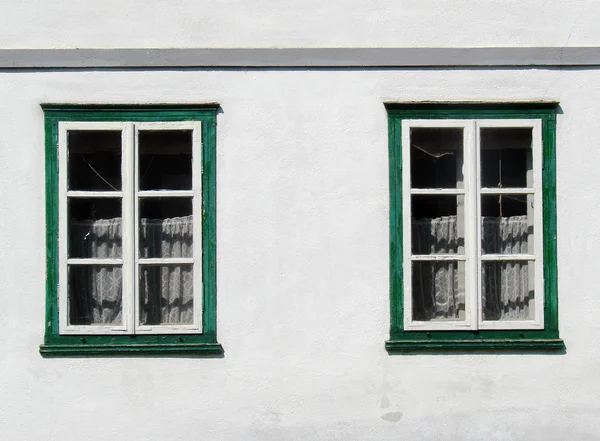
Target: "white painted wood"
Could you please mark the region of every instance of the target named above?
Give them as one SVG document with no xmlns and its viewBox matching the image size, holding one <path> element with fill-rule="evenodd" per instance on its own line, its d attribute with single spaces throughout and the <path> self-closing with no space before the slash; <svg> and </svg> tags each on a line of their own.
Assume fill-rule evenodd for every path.
<svg viewBox="0 0 600 441">
<path fill-rule="evenodd" d="M 476 258 L 479 246 L 478 229 L 478 216 L 480 196 L 478 191 L 479 187 L 480 177 L 478 172 L 479 156 L 476 148 L 477 142 L 477 135 L 476 126 L 474 121 L 469 121 L 469 125 L 465 131 L 465 163 L 464 167 L 465 171 L 465 186 L 467 189 L 465 207 L 465 221 L 466 225 L 465 244 L 465 251 L 467 258 L 465 266 L 466 276 L 465 313 L 471 326 L 470 329 L 477 329 L 477 324 L 478 310 L 477 287 L 478 283 L 477 262 Z"/>
<path fill-rule="evenodd" d="M 136 333 L 139 334 L 196 334 L 202 331 L 201 325 L 166 324 L 160 325 L 151 325 L 153 326 L 139 324 L 136 328 Z M 196 297 L 194 297 L 194 302 L 196 302 Z"/>
<path fill-rule="evenodd" d="M 194 314 L 194 325 L 201 330 L 203 326 L 203 318 L 202 314 L 203 308 L 203 227 L 204 214 L 203 185 L 203 173 L 202 164 L 203 152 L 202 125 L 199 121 L 193 124 L 193 130 L 192 139 L 193 143 L 192 150 L 192 166 L 193 188 L 194 195 L 193 204 L 193 255 L 196 262 L 193 268 L 193 272 L 194 298 L 193 302 Z"/>
<path fill-rule="evenodd" d="M 134 126 L 130 122 L 123 131 L 122 174 L 122 186 L 124 195 L 122 203 L 122 238 L 123 244 L 122 248 L 123 258 L 125 262 L 123 269 L 123 320 L 129 333 L 134 333 L 135 318 L 134 313 L 135 295 L 135 268 L 133 264 L 134 242 L 133 238 L 135 217 L 134 180 Z"/>
<path fill-rule="evenodd" d="M 465 254 L 466 252 L 465 246 L 466 226 L 465 199 L 464 195 L 457 195 L 457 236 L 459 240 L 457 250 L 457 254 Z M 465 180 L 463 173 L 465 166 L 465 157 L 464 148 L 457 150 L 455 157 L 455 167 L 457 179 L 456 187 L 464 192 L 465 186 Z M 458 265 L 458 272 L 459 276 L 458 281 L 458 289 L 459 293 L 466 293 L 467 289 L 466 282 L 466 267 L 463 262 L 463 265 Z M 466 311 L 459 311 L 459 319 L 464 321 L 467 316 Z M 460 238 L 464 239 L 462 245 L 460 243 Z M 462 179 L 458 178 L 462 175 Z M 463 274 L 461 275 L 461 269 Z"/>
<path fill-rule="evenodd" d="M 135 281 L 134 296 L 134 320 L 136 333 L 164 334 L 187 333 L 199 333 L 202 329 L 202 199 L 202 151 L 201 122 L 164 122 L 136 123 L 134 139 L 134 174 L 134 201 L 135 211 L 133 232 L 134 236 L 134 277 Z M 139 283 L 140 265 L 166 265 L 168 264 L 193 264 L 193 309 L 194 324 L 190 325 L 171 325 L 167 324 L 147 326 L 141 324 Z M 193 258 L 140 258 L 139 235 L 140 216 L 139 211 L 139 199 L 144 198 L 158 198 L 187 197 L 192 197 L 193 237 Z M 139 134 L 140 130 L 192 130 L 192 190 L 139 190 Z"/>
<path fill-rule="evenodd" d="M 478 125 L 474 125 L 476 143 L 473 147 L 473 154 L 475 158 L 473 164 L 475 176 L 475 184 L 473 190 L 475 194 L 475 204 L 473 216 L 475 221 L 475 247 L 473 251 L 476 257 L 472 263 L 472 269 L 475 275 L 475 284 L 472 288 L 476 294 L 474 297 L 474 308 L 476 312 L 476 320 L 478 325 L 482 322 L 483 312 L 481 296 L 482 287 L 481 289 L 482 271 L 481 259 L 482 253 L 482 238 L 481 183 L 481 157 L 480 153 L 481 135 Z"/>
<path fill-rule="evenodd" d="M 67 197 L 70 198 L 119 198 L 123 196 L 123 191 L 74 191 L 70 190 L 72 191 L 67 191 Z"/>
<path fill-rule="evenodd" d="M 543 225 L 543 201 L 542 168 L 543 147 L 542 138 L 542 124 L 540 120 L 533 121 L 532 152 L 533 171 L 532 176 L 534 183 L 535 192 L 534 197 L 534 251 L 536 256 L 535 267 L 535 321 L 538 323 L 537 328 L 544 329 L 544 294 L 543 251 L 544 246 Z"/>
<path fill-rule="evenodd" d="M 123 265 L 123 259 L 119 258 L 67 258 L 67 264 L 70 265 Z"/>
<path fill-rule="evenodd" d="M 410 193 L 411 189 L 410 144 L 410 138 L 411 120 L 402 120 L 402 162 L 404 166 L 402 168 L 402 215 L 403 223 L 402 227 L 403 265 L 403 279 L 404 295 L 403 299 L 404 307 L 404 329 L 408 330 L 412 329 L 413 320 L 412 317 L 412 260 L 411 258 L 412 252 L 411 198 Z"/>
<path fill-rule="evenodd" d="M 429 255 L 412 255 L 411 258 L 412 261 L 464 261 L 467 259 L 466 255 L 454 254 L 433 254 Z"/>
<path fill-rule="evenodd" d="M 473 325 L 466 320 L 456 320 L 422 321 L 413 320 L 410 323 L 409 327 L 405 327 L 405 330 L 420 331 L 425 331 L 429 330 L 434 331 L 444 331 L 453 330 L 457 331 L 462 330 L 462 331 L 469 330 L 473 330 Z M 405 309 L 405 314 L 407 312 Z"/>
<path fill-rule="evenodd" d="M 465 188 L 450 188 L 452 189 L 444 188 L 430 188 L 424 189 L 420 188 L 414 189 L 409 190 L 411 195 L 465 195 Z"/>
<path fill-rule="evenodd" d="M 68 325 L 62 330 L 61 334 L 94 335 L 104 335 L 117 334 L 119 335 L 128 334 L 128 329 L 124 326 L 100 325 L 77 325 L 79 326 L 72 325 Z"/>
<path fill-rule="evenodd" d="M 130 123 L 74 122 L 76 123 L 59 123 L 59 169 L 63 171 L 59 175 L 59 253 L 61 257 L 59 263 L 59 324 L 60 332 L 66 334 L 133 334 L 137 332 L 144 333 L 199 333 L 202 328 L 202 193 L 202 167 L 201 122 Z M 122 191 L 67 191 L 68 178 L 66 174 L 68 157 L 67 142 L 67 130 L 122 130 Z M 139 323 L 139 265 L 165 265 L 168 264 L 193 264 L 194 294 L 194 323 L 190 325 L 135 326 Z M 171 258 L 143 259 L 139 258 L 139 201 L 140 197 L 191 197 L 193 201 L 194 235 L 193 258 Z M 90 325 L 86 326 L 68 326 L 68 265 L 122 265 L 123 297 L 123 326 Z M 67 258 L 68 218 L 68 198 L 122 198 L 122 229 L 123 259 Z M 162 190 L 150 191 L 138 191 L 139 169 L 138 135 L 139 130 L 192 130 L 192 159 L 193 189 L 181 191 Z"/>
<path fill-rule="evenodd" d="M 187 264 L 195 264 L 195 258 L 138 258 L 138 265 L 166 265 Z"/>
<path fill-rule="evenodd" d="M 402 125 L 402 160 L 405 165 L 402 169 L 403 213 L 403 241 L 404 291 L 404 330 L 442 330 L 473 329 L 475 325 L 472 302 L 468 300 L 474 284 L 472 272 L 469 268 L 469 255 L 470 251 L 469 234 L 465 235 L 465 255 L 412 255 L 411 230 L 412 226 L 411 195 L 416 194 L 445 195 L 465 195 L 464 212 L 469 214 L 473 199 L 469 195 L 469 190 L 472 186 L 471 181 L 471 171 L 467 165 L 472 162 L 469 151 L 469 147 L 473 142 L 473 122 L 468 120 L 403 120 Z M 410 150 L 410 128 L 461 128 L 463 132 L 463 155 L 465 159 L 463 169 L 463 188 L 443 189 L 411 189 Z M 456 320 L 421 322 L 412 319 L 412 261 L 465 261 L 465 284 L 467 288 L 465 294 L 465 320 Z M 468 215 L 458 221 L 468 222 Z M 469 227 L 467 223 L 464 228 L 469 232 Z"/>
<path fill-rule="evenodd" d="M 480 188 L 480 194 L 483 195 L 526 195 L 535 193 L 535 188 L 506 188 Z"/>
<path fill-rule="evenodd" d="M 522 192 L 513 194 L 533 194 L 534 254 L 512 254 L 508 255 L 486 254 L 481 254 L 481 222 L 479 222 L 478 233 L 478 280 L 481 280 L 482 261 L 535 261 L 534 280 L 534 310 L 535 320 L 491 321 L 484 321 L 483 316 L 481 296 L 481 282 L 478 283 L 479 313 L 479 329 L 494 329 L 498 330 L 511 329 L 544 329 L 544 290 L 543 267 L 543 229 L 542 196 L 542 154 L 541 121 L 536 119 L 523 119 L 507 120 L 501 119 L 499 120 L 477 120 L 478 140 L 478 147 L 480 143 L 480 129 L 489 127 L 500 128 L 532 128 L 532 159 L 533 171 L 528 176 L 528 186 L 530 178 L 533 182 L 533 193 L 530 188 L 524 189 L 508 189 Z M 510 193 L 497 192 L 505 195 Z M 481 219 L 480 211 L 477 217 Z"/>
<path fill-rule="evenodd" d="M 120 197 L 121 192 L 77 192 L 68 191 L 68 178 L 67 174 L 68 166 L 68 154 L 67 135 L 69 130 L 122 130 L 122 141 L 126 137 L 125 132 L 128 125 L 123 123 L 89 122 L 59 122 L 59 137 L 58 142 L 59 156 L 59 228 L 59 275 L 58 279 L 59 311 L 59 334 L 107 334 L 127 332 L 127 322 L 123 322 L 122 326 L 97 325 L 75 326 L 68 323 L 69 312 L 68 293 L 68 268 L 69 264 L 78 265 L 119 265 L 124 259 L 86 259 L 68 258 L 68 198 L 73 197 L 94 197 L 97 193 L 99 197 Z M 123 304 L 125 309 L 126 299 L 126 293 L 123 289 Z M 125 275 L 125 265 L 122 273 Z"/>
<path fill-rule="evenodd" d="M 410 167 L 403 167 L 403 187 L 404 287 L 404 308 L 405 314 L 404 325 L 407 330 L 415 329 L 448 330 L 466 327 L 470 329 L 543 329 L 543 275 L 542 254 L 543 250 L 541 198 L 541 122 L 537 120 L 475 120 L 471 121 L 455 120 L 404 120 L 402 127 L 402 155 L 404 164 L 410 164 L 410 129 L 414 127 L 462 127 L 464 131 L 464 165 L 463 169 L 464 181 L 464 188 L 450 189 L 410 189 Z M 464 255 L 411 255 L 411 196 L 415 194 L 429 194 L 464 195 L 465 248 Z M 417 322 L 412 320 L 412 261 L 465 261 L 465 321 L 459 324 L 455 321 L 433 322 Z M 535 320 L 484 322 L 481 297 L 481 268 L 484 261 L 530 261 L 535 263 L 534 277 L 535 307 Z M 528 254 L 482 254 L 481 245 L 481 194 L 530 195 L 533 199 L 534 250 Z M 480 129 L 487 127 L 503 128 L 530 127 L 533 131 L 532 160 L 534 169 L 528 178 L 527 188 L 481 188 L 480 152 L 481 148 Z"/>
<path fill-rule="evenodd" d="M 133 223 L 132 228 L 133 238 L 133 255 L 132 259 L 133 265 L 133 287 L 132 291 L 133 299 L 133 308 L 134 332 L 136 332 L 139 326 L 141 317 L 139 292 L 140 276 L 139 260 L 140 252 L 140 239 L 139 228 L 140 222 L 139 197 L 138 199 L 140 177 L 139 164 L 139 127 L 142 125 L 138 122 L 134 128 L 132 149 L 133 177 L 133 189 L 132 193 L 133 203 Z"/>
<path fill-rule="evenodd" d="M 194 197 L 195 194 L 193 190 L 146 190 L 137 192 L 138 198 L 155 198 L 178 197 Z"/>
<path fill-rule="evenodd" d="M 127 123 L 119 122 L 95 121 L 86 121 L 82 122 L 72 121 L 74 122 L 67 121 L 59 122 L 59 126 L 64 126 L 68 130 L 74 130 L 81 131 L 88 130 L 92 131 L 105 130 L 109 130 L 122 131 L 126 127 Z M 66 137 L 65 139 L 65 147 L 66 145 Z"/>
<path fill-rule="evenodd" d="M 68 212 L 67 189 L 68 184 L 67 171 L 68 156 L 67 147 L 67 137 L 68 123 L 60 122 L 59 127 L 58 153 L 59 163 L 59 233 L 58 241 L 59 255 L 59 275 L 58 279 L 59 307 L 59 333 L 63 334 L 67 333 L 68 321 L 68 267 L 67 263 L 68 251 Z"/>
<path fill-rule="evenodd" d="M 172 130 L 195 130 L 196 126 L 201 124 L 200 122 L 190 121 L 165 121 L 163 122 L 136 122 L 135 127 L 137 131 L 149 131 Z"/>
<path fill-rule="evenodd" d="M 502 321 L 488 321 L 482 320 L 479 324 L 479 329 L 484 330 L 529 330 L 544 329 L 544 324 L 537 319 L 535 320 L 516 320 L 510 321 L 506 320 Z"/>
<path fill-rule="evenodd" d="M 536 260 L 536 254 L 483 254 L 479 257 L 481 261 L 532 261 Z"/>
</svg>

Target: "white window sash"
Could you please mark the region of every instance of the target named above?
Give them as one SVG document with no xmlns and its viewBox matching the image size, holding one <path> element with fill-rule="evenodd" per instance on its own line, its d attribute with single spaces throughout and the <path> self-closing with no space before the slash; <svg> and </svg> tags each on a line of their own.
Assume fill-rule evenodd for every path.
<svg viewBox="0 0 600 441">
<path fill-rule="evenodd" d="M 403 227 L 404 330 L 461 330 L 492 329 L 499 330 L 522 329 L 544 329 L 543 233 L 542 190 L 542 154 L 541 121 L 537 119 L 449 120 L 402 120 L 402 159 Z M 415 194 L 464 195 L 465 255 L 433 256 L 412 256 L 411 196 Z M 534 233 L 534 251 L 533 255 L 499 256 L 481 255 L 481 194 L 532 194 L 534 199 L 533 221 Z M 411 189 L 410 128 L 463 128 L 463 169 L 464 189 Z M 481 274 L 482 261 L 510 259 L 513 257 L 517 260 L 529 260 L 534 262 L 535 319 L 531 320 L 483 321 Z M 465 263 L 465 320 L 423 321 L 412 320 L 412 261 L 434 261 L 461 260 Z M 529 188 L 482 189 L 480 183 L 480 129 L 489 127 L 506 128 L 532 128 L 532 159 L 533 167 L 532 176 L 533 186 Z"/>
<path fill-rule="evenodd" d="M 481 181 L 480 176 L 479 157 L 481 149 L 480 128 L 530 128 L 532 132 L 532 178 L 533 186 L 526 188 L 505 188 L 494 193 L 511 194 L 533 194 L 533 229 L 534 253 L 529 255 L 504 256 L 501 260 L 508 261 L 521 257 L 534 262 L 534 320 L 507 320 L 487 321 L 483 320 L 482 289 L 482 284 L 478 282 L 478 328 L 482 330 L 529 330 L 544 329 L 544 299 L 543 254 L 542 165 L 543 148 L 542 143 L 542 124 L 540 119 L 483 119 L 476 121 L 477 130 L 476 143 L 476 149 L 478 170 L 477 183 L 477 200 L 480 201 L 481 194 L 486 194 L 488 192 L 479 185 Z M 480 244 L 477 249 L 477 278 L 481 281 L 482 261 L 489 261 L 492 256 L 482 255 Z M 477 243 L 481 244 L 481 226 L 479 223 L 477 231 Z M 481 205 L 477 203 L 477 219 L 481 219 Z M 489 189 L 490 194 L 495 190 Z"/>
<path fill-rule="evenodd" d="M 134 203 L 135 211 L 134 242 L 134 268 L 136 285 L 135 290 L 134 314 L 135 330 L 136 334 L 175 334 L 198 333 L 202 330 L 202 216 L 202 129 L 201 122 L 148 122 L 135 124 L 134 163 L 135 176 Z M 192 197 L 193 239 L 193 257 L 182 259 L 165 258 L 143 259 L 139 257 L 139 227 L 140 223 L 139 208 L 140 197 L 161 197 L 165 198 L 180 197 Z M 140 324 L 141 313 L 139 299 L 140 295 L 139 288 L 140 266 L 146 264 L 160 265 L 162 263 L 193 263 L 193 324 L 176 324 L 144 325 Z M 152 190 L 140 191 L 139 186 L 139 131 L 161 131 L 164 130 L 192 130 L 192 190 Z"/>
<path fill-rule="evenodd" d="M 474 202 L 472 198 L 473 172 L 469 166 L 473 161 L 471 157 L 473 150 L 466 147 L 472 143 L 474 132 L 474 124 L 472 120 L 402 120 L 402 139 L 403 227 L 404 326 L 404 330 L 469 330 L 476 329 L 476 297 L 472 294 L 476 291 L 474 269 L 472 264 L 474 228 L 476 228 L 475 220 L 468 215 Z M 410 133 L 411 128 L 457 128 L 463 130 L 463 188 L 457 189 L 419 189 L 415 191 L 411 188 Z M 447 194 L 464 196 L 464 209 L 465 215 L 461 217 L 464 222 L 464 255 L 459 254 L 446 256 L 430 255 L 424 257 L 412 255 L 412 198 L 412 194 Z M 454 260 L 464 262 L 465 304 L 465 320 L 423 321 L 412 320 L 412 261 Z"/>
<path fill-rule="evenodd" d="M 101 335 L 160 334 L 199 333 L 202 329 L 203 292 L 202 287 L 202 132 L 201 122 L 126 123 L 118 122 L 59 122 L 59 278 L 58 282 L 59 334 Z M 142 326 L 138 325 L 139 309 L 139 225 L 138 194 L 147 197 L 192 197 L 193 233 L 193 259 L 181 259 L 183 263 L 193 263 L 193 325 L 162 325 Z M 137 135 L 139 130 L 192 130 L 192 170 L 193 186 L 191 191 L 158 191 L 138 192 L 138 158 Z M 122 259 L 88 259 L 68 258 L 68 198 L 91 198 L 106 197 L 122 198 Z M 67 191 L 68 180 L 67 173 L 68 157 L 67 134 L 71 130 L 122 130 L 122 149 L 121 153 L 122 187 L 121 191 Z M 120 265 L 122 269 L 122 325 L 69 325 L 68 276 L 68 265 L 97 264 Z M 150 263 L 176 263 L 175 259 L 165 258 L 163 259 L 145 259 Z"/>
<path fill-rule="evenodd" d="M 59 122 L 59 272 L 58 288 L 59 298 L 59 334 L 83 334 L 87 335 L 128 334 L 133 333 L 133 308 L 131 290 L 133 283 L 133 273 L 131 265 L 120 265 L 122 269 L 122 325 L 69 325 L 68 279 L 68 270 L 69 264 L 98 264 L 113 265 L 114 259 L 68 259 L 68 198 L 81 197 L 120 197 L 122 204 L 122 255 L 121 262 L 127 262 L 130 258 L 126 244 L 131 242 L 131 228 L 126 228 L 133 218 L 128 194 L 132 194 L 133 190 L 130 174 L 125 171 L 131 169 L 131 159 L 133 132 L 133 127 L 132 123 L 110 122 Z M 93 191 L 68 191 L 68 156 L 67 133 L 73 130 L 118 130 L 122 131 L 121 140 L 121 160 L 122 188 L 120 192 L 109 191 L 105 192 Z"/>
</svg>

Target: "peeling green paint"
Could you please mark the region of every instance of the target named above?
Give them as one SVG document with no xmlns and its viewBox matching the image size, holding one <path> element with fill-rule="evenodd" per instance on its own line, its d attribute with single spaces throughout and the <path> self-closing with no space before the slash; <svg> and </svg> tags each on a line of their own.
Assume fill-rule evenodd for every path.
<svg viewBox="0 0 600 441">
<path fill-rule="evenodd" d="M 123 354 L 134 355 L 165 354 L 212 355 L 222 353 L 223 349 L 217 341 L 216 328 L 216 116 L 218 104 L 196 105 L 103 105 L 43 104 L 45 124 L 46 186 L 46 258 L 47 262 L 46 295 L 46 328 L 44 344 L 40 346 L 40 353 L 45 356 L 92 355 L 114 355 Z M 101 121 L 124 122 L 181 121 L 201 121 L 203 145 L 202 152 L 202 178 L 203 300 L 203 329 L 201 334 L 161 335 L 59 335 L 58 294 L 58 125 L 59 121 Z"/>
<path fill-rule="evenodd" d="M 385 344 L 387 352 L 476 351 L 558 351 L 566 349 L 564 343 L 559 337 L 558 322 L 557 266 L 556 247 L 556 167 L 555 160 L 556 138 L 556 114 L 559 103 L 539 102 L 525 103 L 462 103 L 385 103 L 388 114 L 390 207 L 390 338 Z M 543 216 L 544 264 L 544 330 L 425 331 L 404 331 L 404 315 L 402 211 L 402 140 L 401 127 L 403 119 L 538 119 L 542 120 Z"/>
</svg>

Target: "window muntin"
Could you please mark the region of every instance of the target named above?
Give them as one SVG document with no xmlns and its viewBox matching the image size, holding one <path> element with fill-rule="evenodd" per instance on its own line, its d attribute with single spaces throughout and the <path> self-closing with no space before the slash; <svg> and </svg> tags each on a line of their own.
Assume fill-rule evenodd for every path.
<svg viewBox="0 0 600 441">
<path fill-rule="evenodd" d="M 59 334 L 174 334 L 197 333 L 202 330 L 202 229 L 199 221 L 202 203 L 201 164 L 201 122 L 132 123 L 59 122 Z M 172 247 L 149 246 L 148 238 L 154 225 L 178 232 L 177 241 L 187 243 Z M 165 206 L 186 205 L 186 216 L 174 218 L 181 210 L 155 208 L 148 212 L 149 218 L 140 213 L 141 206 L 163 200 Z M 99 246 L 90 238 L 102 233 L 108 238 Z M 153 160 L 166 165 L 150 172 Z M 146 258 L 150 249 L 163 249 L 159 254 Z M 140 165 L 145 166 L 146 175 L 140 173 Z M 179 305 L 173 308 L 164 307 L 165 303 Z M 168 299 L 173 292 L 180 298 Z M 143 253 L 139 242 L 146 245 Z M 189 231 L 182 236 L 181 229 Z"/>
<path fill-rule="evenodd" d="M 404 307 L 404 330 L 540 329 L 544 328 L 541 200 L 541 121 L 528 119 L 468 120 L 437 119 L 433 120 L 402 120 L 402 148 L 403 162 L 411 167 L 403 167 Z M 506 306 L 498 298 L 521 303 L 511 308 L 523 311 L 517 314 L 500 310 Z M 518 240 L 496 240 L 512 228 L 522 237 Z M 507 284 L 519 285 L 507 293 Z"/>
</svg>

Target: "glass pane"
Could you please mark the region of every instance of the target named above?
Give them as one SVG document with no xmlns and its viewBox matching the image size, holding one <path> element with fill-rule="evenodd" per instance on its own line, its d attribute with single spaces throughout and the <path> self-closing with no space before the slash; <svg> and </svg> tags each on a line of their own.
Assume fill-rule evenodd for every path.
<svg viewBox="0 0 600 441">
<path fill-rule="evenodd" d="M 140 202 L 140 258 L 160 258 L 193 257 L 193 231 L 192 198 L 142 198 Z"/>
<path fill-rule="evenodd" d="M 81 199 L 69 198 L 68 203 L 68 229 L 69 233 L 68 248 L 68 256 L 74 258 L 120 258 L 122 254 L 121 198 L 99 198 Z"/>
<path fill-rule="evenodd" d="M 483 195 L 481 209 L 482 219 L 482 253 L 487 254 L 534 254 L 533 205 L 533 195 Z"/>
<path fill-rule="evenodd" d="M 482 128 L 480 133 L 481 137 L 481 181 L 482 187 L 499 188 L 515 187 L 520 188 L 533 187 L 532 162 L 532 128 Z"/>
<path fill-rule="evenodd" d="M 446 195 L 412 195 L 412 254 L 416 255 L 423 254 L 464 254 L 464 196 Z"/>
<path fill-rule="evenodd" d="M 122 325 L 122 266 L 80 265 L 75 265 L 68 268 L 69 325 Z"/>
<path fill-rule="evenodd" d="M 482 263 L 482 293 L 483 319 L 488 321 L 507 320 L 531 320 L 535 319 L 534 300 L 534 261 L 488 261 Z"/>
<path fill-rule="evenodd" d="M 410 153 L 411 161 L 411 188 L 463 188 L 463 128 L 411 128 L 411 137 Z"/>
<path fill-rule="evenodd" d="M 412 319 L 418 321 L 436 321 L 459 320 L 464 321 L 465 317 L 465 267 L 464 262 L 455 261 L 433 262 L 413 261 L 412 266 Z"/>
<path fill-rule="evenodd" d="M 179 190 L 187 190 L 192 189 L 192 130 L 164 130 L 159 131 L 139 131 L 139 190 L 156 190 L 160 189 Z"/>
<path fill-rule="evenodd" d="M 120 191 L 122 186 L 121 167 L 121 131 L 87 130 L 88 131 L 70 130 L 67 135 L 68 157 L 68 189 L 83 191 Z"/>
<path fill-rule="evenodd" d="M 193 324 L 193 264 L 183 265 L 140 265 L 140 324 L 145 325 L 178 324 Z"/>
</svg>

